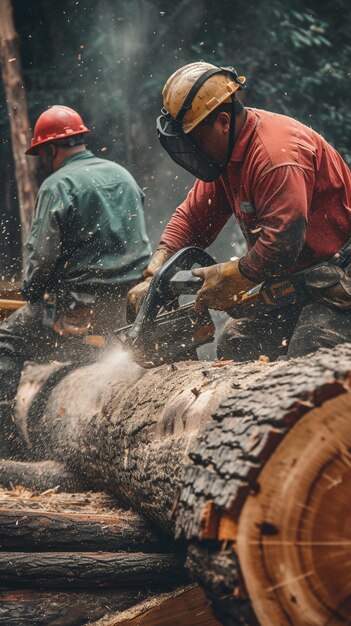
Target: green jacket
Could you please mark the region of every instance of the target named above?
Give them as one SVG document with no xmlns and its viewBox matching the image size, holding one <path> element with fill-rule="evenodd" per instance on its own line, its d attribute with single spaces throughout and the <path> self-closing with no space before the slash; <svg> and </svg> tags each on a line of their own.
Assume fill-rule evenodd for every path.
<svg viewBox="0 0 351 626">
<path fill-rule="evenodd" d="M 94 292 L 95 288 L 101 292 L 109 285 L 123 284 L 140 279 L 142 271 L 147 264 L 151 251 L 150 244 L 146 232 L 142 207 L 144 195 L 129 172 L 119 165 L 107 160 L 96 158 L 90 151 L 82 151 L 66 159 L 61 167 L 44 181 L 39 190 L 35 213 L 26 245 L 26 263 L 23 286 L 23 296 L 30 301 L 39 300 L 45 291 L 69 290 Z"/>
</svg>

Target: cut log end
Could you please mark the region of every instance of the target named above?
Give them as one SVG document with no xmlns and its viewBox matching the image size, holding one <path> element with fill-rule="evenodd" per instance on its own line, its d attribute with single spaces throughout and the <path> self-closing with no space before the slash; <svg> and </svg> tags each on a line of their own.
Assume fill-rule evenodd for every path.
<svg viewBox="0 0 351 626">
<path fill-rule="evenodd" d="M 342 625 L 351 622 L 351 581 L 350 574 L 351 552 L 350 498 L 351 486 L 351 430 L 350 426 L 351 394 L 345 394 L 326 402 L 322 407 L 314 409 L 293 428 L 261 472 L 259 480 L 260 492 L 248 498 L 241 514 L 238 532 L 238 554 L 248 593 L 252 599 L 255 612 L 262 626 L 277 624 L 287 626 L 291 624 L 317 626 L 324 624 Z"/>
<path fill-rule="evenodd" d="M 351 623 L 351 532 L 349 522 L 351 503 L 349 496 L 351 485 L 351 429 L 349 425 L 351 403 L 349 363 L 325 361 L 325 357 L 331 354 L 326 351 L 311 358 L 305 372 L 300 373 L 302 364 L 289 364 L 248 391 L 240 391 L 222 404 L 213 422 L 206 427 L 191 454 L 192 463 L 186 468 L 178 513 L 178 527 L 192 543 L 188 559 L 193 577 L 201 583 L 213 603 L 216 614 L 225 626 L 251 626 L 257 622 L 262 626 L 318 626 L 325 624 L 336 626 Z"/>
</svg>

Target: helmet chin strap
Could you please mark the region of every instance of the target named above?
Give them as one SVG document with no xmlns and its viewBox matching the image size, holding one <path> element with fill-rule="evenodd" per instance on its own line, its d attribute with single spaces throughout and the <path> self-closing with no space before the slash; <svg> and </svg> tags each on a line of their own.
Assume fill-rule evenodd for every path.
<svg viewBox="0 0 351 626">
<path fill-rule="evenodd" d="M 227 165 L 231 158 L 234 146 L 235 140 L 235 134 L 236 112 L 236 104 L 237 100 L 235 96 L 236 95 L 233 95 L 232 100 L 230 125 L 229 129 L 228 150 L 226 164 L 224 165 Z"/>
</svg>

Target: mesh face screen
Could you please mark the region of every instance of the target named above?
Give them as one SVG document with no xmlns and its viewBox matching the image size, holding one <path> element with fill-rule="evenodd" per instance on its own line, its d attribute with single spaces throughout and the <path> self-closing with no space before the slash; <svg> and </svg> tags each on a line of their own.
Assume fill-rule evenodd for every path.
<svg viewBox="0 0 351 626">
<path fill-rule="evenodd" d="M 184 133 L 179 122 L 167 115 L 163 114 L 157 118 L 156 124 L 159 141 L 168 154 L 175 162 L 195 176 L 205 182 L 210 182 L 216 179 L 224 168 L 214 160 L 205 155 L 191 139 L 189 136 Z"/>
</svg>

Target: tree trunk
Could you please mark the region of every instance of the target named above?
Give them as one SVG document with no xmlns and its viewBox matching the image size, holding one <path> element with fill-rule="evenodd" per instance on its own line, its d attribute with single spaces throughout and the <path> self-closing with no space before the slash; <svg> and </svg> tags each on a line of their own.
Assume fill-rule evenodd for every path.
<svg viewBox="0 0 351 626">
<path fill-rule="evenodd" d="M 351 475 L 350 394 L 343 394 L 310 411 L 287 436 L 262 470 L 259 479 L 260 493 L 247 499 L 241 513 L 237 537 L 237 550 L 247 589 L 253 600 L 253 606 L 261 624 L 265 626 L 275 622 L 285 624 L 287 614 L 291 623 L 336 624 L 350 623 L 351 613 L 350 547 L 351 541 L 350 507 Z"/>
<path fill-rule="evenodd" d="M 1 0 L 0 5 L 0 52 L 1 68 L 10 122 L 13 154 L 14 158 L 22 233 L 22 242 L 26 241 L 34 209 L 37 191 L 35 160 L 26 157 L 24 153 L 30 142 L 30 129 L 25 90 L 22 74 L 18 37 L 15 28 L 11 0 Z"/>
<path fill-rule="evenodd" d="M 44 382 L 44 366 L 30 366 L 25 371 L 18 391 L 19 405 L 17 420 L 33 449 L 49 458 L 65 463 L 69 469 L 88 482 L 85 486 L 112 492 L 120 501 L 133 507 L 138 501 L 142 512 L 169 532 L 173 532 L 174 521 L 171 517 L 180 483 L 180 471 L 202 425 L 210 420 L 222 399 L 228 397 L 234 377 L 237 384 L 245 385 L 254 378 L 263 376 L 268 366 L 264 363 L 225 366 L 218 368 L 194 361 L 148 370 L 144 370 L 131 361 L 129 354 L 119 351 L 99 362 L 73 371 L 52 388 L 51 377 L 59 381 L 60 372 L 48 365 L 49 378 Z M 32 397 L 30 386 L 31 375 L 37 394 Z M 32 401 L 29 407 L 23 396 L 22 388 Z M 38 370 L 43 387 L 38 391 Z"/>
<path fill-rule="evenodd" d="M 350 383 L 351 363 L 351 344 L 319 352 L 312 356 L 286 364 L 247 390 L 232 394 L 216 413 L 212 424 L 204 431 L 191 454 L 192 462 L 184 472 L 177 519 L 178 533 L 185 534 L 191 542 L 188 561 L 192 574 L 203 586 L 213 601 L 217 617 L 228 626 L 250 626 L 258 621 L 261 626 L 316 626 L 323 624 L 343 625 L 351 620 L 350 589 L 351 559 L 350 524 L 351 503 L 347 495 L 351 479 L 351 430 L 349 424 L 351 405 Z"/>
<path fill-rule="evenodd" d="M 67 375 L 42 398 L 41 406 L 34 398 L 20 421 L 25 424 L 29 439 L 51 456 L 133 506 L 169 531 L 186 537 L 190 544 L 189 561 L 192 572 L 206 590 L 222 623 L 232 626 L 254 624 L 257 616 L 263 626 L 305 626 L 306 605 L 310 606 L 308 625 L 315 626 L 325 623 L 342 624 L 351 620 L 351 607 L 348 602 L 351 561 L 349 532 L 346 527 L 351 505 L 346 493 L 350 485 L 351 428 L 347 428 L 351 406 L 349 387 L 351 368 L 351 345 L 347 344 L 293 362 L 230 364 L 218 369 L 204 363 L 190 362 L 143 371 L 121 354 Z M 321 425 L 312 443 L 304 451 L 302 443 L 311 441 L 315 423 Z M 283 443 L 292 452 L 289 461 L 284 464 Z M 282 498 L 283 506 L 273 506 L 277 493 Z M 288 604 L 296 604 L 291 622 Z M 297 483 L 291 487 L 291 475 Z M 291 500 L 287 507 L 287 492 Z"/>
</svg>

